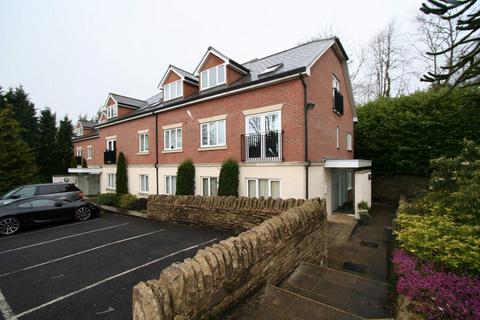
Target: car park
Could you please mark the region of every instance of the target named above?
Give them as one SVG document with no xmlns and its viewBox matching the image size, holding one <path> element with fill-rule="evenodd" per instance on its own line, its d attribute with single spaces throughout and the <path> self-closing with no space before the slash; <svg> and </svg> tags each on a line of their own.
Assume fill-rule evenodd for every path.
<svg viewBox="0 0 480 320">
<path fill-rule="evenodd" d="M 38 224 L 44 224 L 63 220 L 74 219 L 80 221 L 84 221 L 89 219 L 100 212 L 100 208 L 94 204 L 81 199 L 70 201 L 62 200 L 55 197 L 43 196 L 36 196 L 13 200 L 5 205 L 0 206 L 0 235 L 9 235 L 18 232 L 21 228 L 31 226 Z"/>
</svg>

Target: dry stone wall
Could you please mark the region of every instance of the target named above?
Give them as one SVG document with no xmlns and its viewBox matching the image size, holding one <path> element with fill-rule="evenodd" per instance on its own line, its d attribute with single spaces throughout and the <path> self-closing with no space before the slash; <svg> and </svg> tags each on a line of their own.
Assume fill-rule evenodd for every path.
<svg viewBox="0 0 480 320">
<path fill-rule="evenodd" d="M 277 215 L 283 211 L 302 205 L 306 201 L 302 199 L 285 199 L 234 197 L 233 196 L 227 197 L 213 196 L 209 197 L 195 196 L 182 196 L 156 195 L 150 197 L 148 203 L 148 217 L 154 219 L 165 221 L 184 223 L 198 225 L 205 225 L 217 228 L 232 230 L 239 230 L 243 231 L 258 225 L 265 220 Z"/>
<path fill-rule="evenodd" d="M 192 258 L 185 259 L 182 263 L 175 263 L 163 270 L 158 279 L 138 283 L 133 290 L 133 319 L 138 320 L 155 319 L 159 320 L 204 319 L 218 316 L 230 306 L 256 289 L 268 284 L 275 284 L 290 274 L 303 260 L 321 265 L 326 263 L 326 209 L 324 200 L 316 199 L 296 202 L 300 206 L 296 206 L 290 201 L 278 202 L 276 208 L 283 204 L 289 208 L 275 215 L 274 210 L 264 210 L 259 206 L 252 208 L 252 214 L 258 214 L 260 223 L 233 237 L 227 239 L 201 250 Z M 237 207 L 233 212 L 242 216 L 248 213 L 238 208 L 246 208 L 241 204 L 245 199 L 224 198 L 216 202 L 209 198 L 201 200 L 196 197 L 161 197 L 154 197 L 149 205 L 149 210 L 155 211 L 154 215 L 163 219 L 176 215 L 165 211 L 169 206 L 184 209 L 175 211 L 179 215 L 173 220 L 192 223 L 199 221 L 203 224 L 227 227 L 232 225 L 235 229 L 239 226 L 246 228 L 254 224 L 251 220 L 228 218 L 227 202 Z M 206 219 L 201 217 L 201 211 L 196 211 L 203 206 L 216 218 Z M 168 199 L 169 205 L 156 203 Z M 226 222 L 222 223 L 218 215 L 223 216 Z M 205 204 L 209 201 L 213 201 L 210 207 Z M 267 204 L 267 208 L 276 207 Z M 217 213 L 213 208 L 219 209 Z"/>
</svg>

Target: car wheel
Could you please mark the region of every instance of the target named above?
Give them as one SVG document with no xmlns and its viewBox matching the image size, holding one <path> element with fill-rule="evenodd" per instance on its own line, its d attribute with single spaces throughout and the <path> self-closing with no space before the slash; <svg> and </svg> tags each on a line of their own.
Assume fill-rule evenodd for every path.
<svg viewBox="0 0 480 320">
<path fill-rule="evenodd" d="M 81 206 L 75 210 L 75 219 L 79 221 L 84 221 L 88 220 L 91 216 L 92 215 L 92 211 L 89 207 L 85 206 Z"/>
<path fill-rule="evenodd" d="M 0 234 L 3 235 L 10 235 L 16 233 L 20 228 L 20 220 L 14 217 L 2 217 L 4 218 L 0 218 Z"/>
</svg>

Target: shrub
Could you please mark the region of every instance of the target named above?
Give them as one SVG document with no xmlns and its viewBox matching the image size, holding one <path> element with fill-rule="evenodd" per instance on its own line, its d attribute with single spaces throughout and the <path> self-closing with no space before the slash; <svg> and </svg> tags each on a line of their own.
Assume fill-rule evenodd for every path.
<svg viewBox="0 0 480 320">
<path fill-rule="evenodd" d="M 118 156 L 117 164 L 116 179 L 116 193 L 120 195 L 127 194 L 128 194 L 128 186 L 127 169 L 126 165 L 127 165 L 125 157 L 123 152 L 120 152 Z"/>
<path fill-rule="evenodd" d="M 82 168 L 88 168 L 88 166 L 87 162 L 85 158 L 82 158 L 82 166 L 81 164 Z"/>
<path fill-rule="evenodd" d="M 460 276 L 450 272 L 435 271 L 431 262 L 423 262 L 416 257 L 402 250 L 394 250 L 393 257 L 394 270 L 398 277 L 397 288 L 398 292 L 407 296 L 415 303 L 415 311 L 429 319 L 480 319 L 480 280 L 478 277 L 464 276 Z"/>
<path fill-rule="evenodd" d="M 194 195 L 195 183 L 195 166 L 191 160 L 186 160 L 180 164 L 177 170 L 176 189 L 176 195 Z"/>
<path fill-rule="evenodd" d="M 133 209 L 134 206 L 138 199 L 135 195 L 129 194 L 122 194 L 124 195 L 120 195 L 118 199 L 118 207 L 126 209 Z"/>
<path fill-rule="evenodd" d="M 97 204 L 102 205 L 115 205 L 116 201 L 116 194 L 114 193 L 102 193 L 97 196 Z"/>
<path fill-rule="evenodd" d="M 142 210 L 146 210 L 147 209 L 148 199 L 146 198 L 138 198 L 136 202 L 133 204 L 131 209 L 134 210 L 138 210 L 138 211 Z"/>
<path fill-rule="evenodd" d="M 238 196 L 239 176 L 239 167 L 237 161 L 232 159 L 228 159 L 223 162 L 220 172 L 219 178 L 219 182 L 218 195 L 221 196 Z"/>
</svg>

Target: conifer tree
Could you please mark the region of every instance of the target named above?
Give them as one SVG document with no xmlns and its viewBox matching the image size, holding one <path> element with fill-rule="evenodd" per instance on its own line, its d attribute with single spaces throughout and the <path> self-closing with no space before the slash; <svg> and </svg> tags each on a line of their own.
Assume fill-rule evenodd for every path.
<svg viewBox="0 0 480 320">
<path fill-rule="evenodd" d="M 73 136 L 73 126 L 71 121 L 66 114 L 60 122 L 59 127 L 57 134 L 57 149 L 58 155 L 56 160 L 58 165 L 56 173 L 60 174 L 67 173 L 68 169 L 71 164 L 72 157 L 73 151 L 73 144 L 72 140 Z"/>
<path fill-rule="evenodd" d="M 56 116 L 48 107 L 41 111 L 39 126 L 39 134 L 37 156 L 37 163 L 39 167 L 39 178 L 42 182 L 46 182 L 50 181 L 58 166 L 58 159 L 56 159 L 58 147 L 56 143 L 57 130 L 56 127 Z"/>
<path fill-rule="evenodd" d="M 239 168 L 238 163 L 232 159 L 228 159 L 223 162 L 220 172 L 219 178 L 219 182 L 218 195 L 221 196 L 238 196 L 239 176 Z"/>
<path fill-rule="evenodd" d="M 36 171 L 33 155 L 29 147 L 22 139 L 21 134 L 22 130 L 19 124 L 15 119 L 15 115 L 11 107 L 7 105 L 0 113 L 0 193 L 5 192 L 17 186 L 34 182 Z"/>
<path fill-rule="evenodd" d="M 117 195 L 121 195 L 129 193 L 128 192 L 128 186 L 127 169 L 126 165 L 127 165 L 125 157 L 123 152 L 120 152 L 118 156 L 117 162 L 116 181 L 116 191 Z"/>
<path fill-rule="evenodd" d="M 177 170 L 176 189 L 176 195 L 194 195 L 195 185 L 195 166 L 191 160 L 186 160 L 181 163 Z"/>
</svg>

